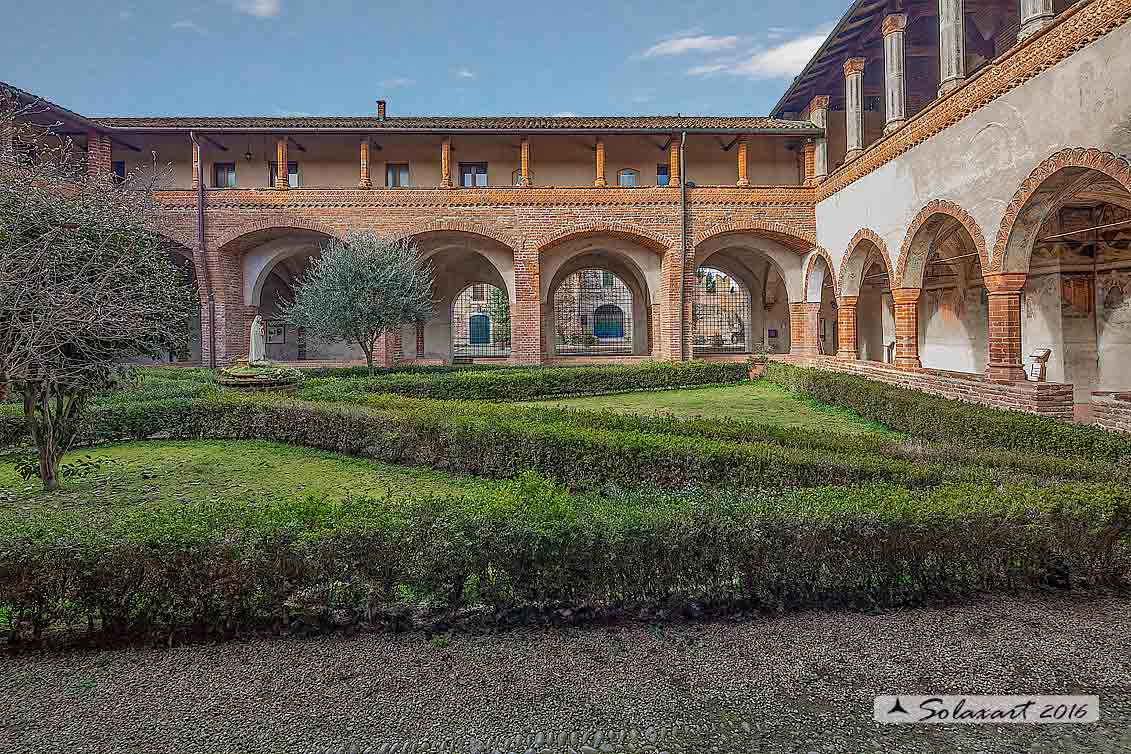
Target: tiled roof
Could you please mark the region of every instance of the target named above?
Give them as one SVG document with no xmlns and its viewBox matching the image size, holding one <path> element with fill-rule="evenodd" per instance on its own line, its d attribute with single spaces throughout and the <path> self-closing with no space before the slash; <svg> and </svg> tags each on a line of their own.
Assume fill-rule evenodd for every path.
<svg viewBox="0 0 1131 754">
<path fill-rule="evenodd" d="M 471 117 L 389 117 L 383 120 L 372 117 L 103 117 L 92 119 L 104 127 L 128 130 L 164 129 L 187 130 L 345 130 L 364 129 L 397 131 L 428 130 L 517 132 L 526 131 L 652 131 L 661 132 L 690 131 L 700 132 L 709 131 L 739 133 L 776 132 L 816 133 L 820 130 L 807 122 L 758 117 L 676 116 L 547 117 L 537 116 Z"/>
</svg>

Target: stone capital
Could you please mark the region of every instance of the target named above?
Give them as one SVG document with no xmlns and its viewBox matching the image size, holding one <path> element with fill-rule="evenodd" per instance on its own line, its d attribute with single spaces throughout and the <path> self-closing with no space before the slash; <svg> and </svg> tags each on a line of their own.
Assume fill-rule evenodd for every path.
<svg viewBox="0 0 1131 754">
<path fill-rule="evenodd" d="M 808 109 L 811 115 L 816 110 L 829 110 L 831 97 L 827 95 L 817 95 L 812 98 L 808 106 Z"/>
<path fill-rule="evenodd" d="M 988 295 L 1003 295 L 1020 293 L 1026 284 L 1027 277 L 1027 273 L 1000 273 L 1002 274 L 986 275 L 984 280 Z"/>
<path fill-rule="evenodd" d="M 882 26 L 882 35 L 886 36 L 893 33 L 902 32 L 906 31 L 907 19 L 906 13 L 894 13 L 886 16 L 883 21 Z"/>
<path fill-rule="evenodd" d="M 921 288 L 898 288 L 891 291 L 893 299 L 896 304 L 904 304 L 917 303 L 921 293 Z"/>
<path fill-rule="evenodd" d="M 845 61 L 844 66 L 844 73 L 846 77 L 855 74 L 863 74 L 866 62 L 866 59 L 862 57 L 853 57 Z"/>
</svg>

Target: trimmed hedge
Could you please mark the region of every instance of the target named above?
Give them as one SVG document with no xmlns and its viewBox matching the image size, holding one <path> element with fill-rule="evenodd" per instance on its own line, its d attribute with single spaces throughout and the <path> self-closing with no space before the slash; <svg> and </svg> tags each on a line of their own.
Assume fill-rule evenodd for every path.
<svg viewBox="0 0 1131 754">
<path fill-rule="evenodd" d="M 779 363 L 769 363 L 763 377 L 788 389 L 824 403 L 844 407 L 865 418 L 927 441 L 970 447 L 985 447 L 1068 455 L 1103 462 L 1118 462 L 1131 456 L 1131 438 L 1095 426 L 1075 424 L 1018 411 L 1007 411 L 946 399 L 852 375 Z"/>
<path fill-rule="evenodd" d="M 569 395 L 585 395 L 669 389 L 737 383 L 748 379 L 749 365 L 745 363 L 711 363 L 697 362 L 673 363 L 651 362 L 642 365 L 489 369 L 418 373 L 394 372 L 369 378 L 325 378 L 308 380 L 300 392 L 302 399 L 323 401 L 347 401 L 366 394 L 392 394 L 410 397 L 449 400 L 517 401 Z"/>
<path fill-rule="evenodd" d="M 617 607 L 738 604 L 772 607 L 818 605 L 896 605 L 971 592 L 1126 584 L 1131 566 L 1131 492 L 1125 487 L 1098 485 L 1048 488 L 959 485 L 918 492 L 889 486 L 819 489 L 740 496 L 633 496 L 612 500 L 575 496 L 529 473 L 492 498 L 411 501 L 390 505 L 367 500 L 284 499 L 268 505 L 223 509 L 210 504 L 118 509 L 96 504 L 79 513 L 71 508 L 40 514 L 33 519 L 0 519 L 0 604 L 8 608 L 13 638 L 37 638 L 52 627 L 87 625 L 115 637 L 232 636 L 263 625 L 292 626 L 296 614 L 333 626 L 344 612 L 354 621 L 379 622 L 383 613 L 411 606 L 439 609 L 451 618 L 459 607 L 481 605 L 499 611 L 566 606 Z"/>
</svg>

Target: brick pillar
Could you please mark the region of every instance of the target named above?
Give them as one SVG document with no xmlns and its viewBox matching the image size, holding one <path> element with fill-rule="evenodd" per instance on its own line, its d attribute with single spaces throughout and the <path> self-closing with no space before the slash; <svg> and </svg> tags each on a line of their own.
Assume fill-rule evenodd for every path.
<svg viewBox="0 0 1131 754">
<path fill-rule="evenodd" d="M 680 144 L 679 140 L 673 137 L 669 145 L 669 186 L 679 187 L 681 182 L 680 161 Z"/>
<path fill-rule="evenodd" d="M 425 324 L 422 320 L 415 323 L 415 353 L 417 358 L 423 358 L 425 355 Z"/>
<path fill-rule="evenodd" d="M 864 116 L 863 83 L 865 59 L 861 57 L 855 57 L 847 60 L 844 65 L 846 100 L 845 108 L 846 112 L 846 162 L 854 160 L 864 151 Z"/>
<path fill-rule="evenodd" d="M 736 185 L 739 187 L 748 187 L 750 184 L 748 178 L 748 160 L 747 141 L 745 136 L 739 136 L 737 144 L 737 170 L 738 176 Z"/>
<path fill-rule="evenodd" d="M 836 354 L 838 358 L 855 360 L 859 358 L 857 343 L 857 326 L 858 296 L 840 296 L 838 300 L 838 350 Z"/>
<path fill-rule="evenodd" d="M 541 301 L 540 272 L 540 260 L 536 251 L 527 249 L 515 252 L 515 301 L 511 311 L 511 361 L 516 364 L 533 365 L 541 364 L 543 351 L 542 340 L 542 326 L 543 314 Z"/>
<path fill-rule="evenodd" d="M 918 306 L 921 290 L 917 288 L 892 289 L 896 331 L 894 362 L 896 367 L 908 369 L 921 368 L 918 343 Z"/>
<path fill-rule="evenodd" d="M 988 341 L 989 358 L 986 373 L 987 380 L 1004 383 L 1025 381 L 1026 377 L 1022 362 L 1021 293 L 1026 281 L 1026 273 L 1006 273 L 986 277 L 989 310 L 988 319 L 989 334 Z"/>
<path fill-rule="evenodd" d="M 826 136 L 819 136 L 814 142 L 814 183 L 819 184 L 828 176 L 828 142 Z M 830 97 L 822 95 L 813 98 L 809 105 L 810 121 L 816 126 L 822 129 L 827 129 L 828 112 L 830 101 Z"/>
<path fill-rule="evenodd" d="M 370 173 L 370 146 L 368 136 L 360 140 L 360 158 L 359 167 L 360 171 L 358 187 L 361 190 L 368 190 L 372 188 Z"/>
<path fill-rule="evenodd" d="M 815 174 L 815 167 L 816 145 L 815 140 L 809 140 L 803 145 L 802 156 L 802 161 L 804 177 L 804 186 L 815 186 L 817 182 Z"/>
<path fill-rule="evenodd" d="M 1053 0 L 1020 0 L 1020 21 L 1021 25 L 1018 35 L 1018 41 L 1022 41 L 1036 33 L 1052 22 L 1056 15 L 1054 7 Z"/>
<path fill-rule="evenodd" d="M 395 366 L 397 362 L 401 360 L 402 343 L 401 328 L 399 327 L 392 331 L 387 331 L 378 338 L 373 354 L 375 366 L 385 368 Z"/>
<path fill-rule="evenodd" d="M 275 186 L 276 190 L 284 191 L 289 190 L 288 145 L 286 137 L 277 139 L 277 165 L 275 181 Z"/>
<path fill-rule="evenodd" d="M 791 347 L 790 354 L 797 356 L 817 356 L 819 352 L 818 343 L 818 317 L 821 304 L 817 303 L 799 302 L 790 304 L 790 333 Z"/>
<path fill-rule="evenodd" d="M 191 160 L 192 164 L 191 187 L 193 191 L 197 191 L 201 173 L 200 166 L 202 157 L 201 153 L 201 149 L 198 143 L 191 143 L 191 149 L 192 155 Z"/>
<path fill-rule="evenodd" d="M 445 137 L 442 141 L 441 162 L 441 179 L 440 188 L 453 188 L 453 183 L 451 173 L 451 137 Z"/>
<path fill-rule="evenodd" d="M 530 142 L 528 138 L 523 137 L 520 142 L 520 158 L 521 186 L 528 189 L 532 184 L 530 162 Z"/>
<path fill-rule="evenodd" d="M 605 147 L 603 139 L 597 138 L 595 148 L 595 170 L 596 172 L 594 184 L 595 187 L 606 187 L 605 168 Z"/>
<path fill-rule="evenodd" d="M 87 174 L 92 177 L 112 173 L 111 156 L 111 142 L 109 137 L 90 131 L 87 135 L 87 154 L 86 158 Z"/>
<path fill-rule="evenodd" d="M 939 47 L 940 71 L 940 85 L 938 93 L 940 97 L 948 93 L 962 84 L 966 79 L 965 56 L 965 17 L 963 0 L 939 0 L 939 9 L 938 16 L 940 40 Z"/>
<path fill-rule="evenodd" d="M 907 18 L 906 13 L 896 13 L 885 16 L 882 26 L 885 55 L 885 71 L 886 115 L 884 133 L 889 134 L 903 125 L 906 121 L 905 47 L 904 41 Z"/>
</svg>

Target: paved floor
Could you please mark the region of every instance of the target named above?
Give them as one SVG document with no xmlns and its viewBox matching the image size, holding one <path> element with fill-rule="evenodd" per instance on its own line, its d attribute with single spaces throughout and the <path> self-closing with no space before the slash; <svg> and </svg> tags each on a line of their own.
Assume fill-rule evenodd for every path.
<svg viewBox="0 0 1131 754">
<path fill-rule="evenodd" d="M 970 606 L 869 616 L 842 612 L 808 612 L 733 624 L 523 632 L 446 640 L 372 634 L 307 640 L 271 640 L 162 649 L 9 656 L 0 658 L 0 750 L 16 752 L 371 752 L 411 751 L 596 752 L 608 751 L 729 752 L 1037 752 L 1131 752 L 1131 599 L 1080 600 L 1052 597 L 989 600 Z M 1101 695 L 1102 722 L 1088 725 L 948 725 L 880 726 L 870 720 L 873 694 L 892 693 L 1088 693 Z"/>
</svg>

